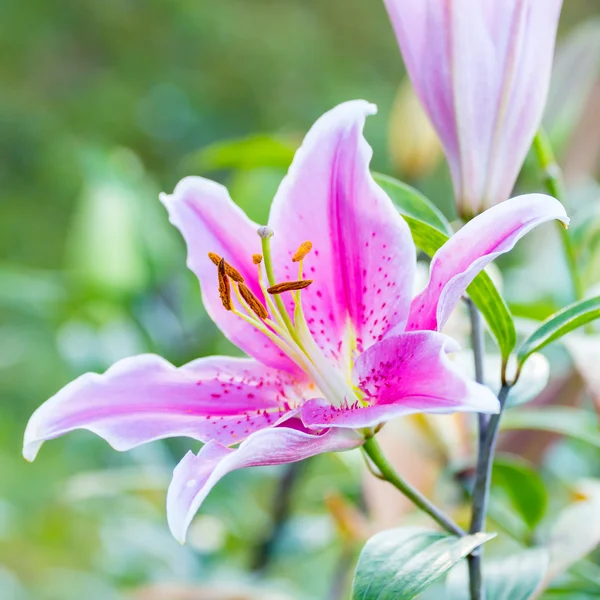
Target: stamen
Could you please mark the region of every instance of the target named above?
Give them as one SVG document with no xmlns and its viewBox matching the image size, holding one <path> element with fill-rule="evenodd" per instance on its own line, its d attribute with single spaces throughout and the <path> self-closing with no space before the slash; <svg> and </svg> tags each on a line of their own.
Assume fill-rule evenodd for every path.
<svg viewBox="0 0 600 600">
<path fill-rule="evenodd" d="M 261 254 L 253 254 L 252 257 L 253 264 L 257 265 L 261 264 L 263 258 Z"/>
<path fill-rule="evenodd" d="M 285 292 L 292 291 L 301 290 L 306 288 L 313 283 L 313 280 L 300 280 L 296 281 L 291 281 L 279 283 L 272 286 L 267 289 L 268 293 L 274 295 L 280 294 Z"/>
<path fill-rule="evenodd" d="M 244 284 L 240 283 L 238 286 L 241 295 L 248 305 L 253 312 L 261 319 L 267 319 L 269 315 L 265 307 L 252 291 Z"/>
<path fill-rule="evenodd" d="M 229 263 L 225 262 L 225 269 L 226 273 L 231 279 L 237 283 L 243 283 L 244 279 L 240 273 L 233 267 Z M 218 267 L 222 258 L 217 254 L 209 251 L 208 255 L 211 261 Z"/>
<path fill-rule="evenodd" d="M 306 241 L 301 244 L 296 252 L 292 258 L 292 262 L 298 262 L 302 261 L 311 250 L 312 248 L 312 242 Z"/>
<path fill-rule="evenodd" d="M 220 298 L 225 309 L 231 311 L 233 308 L 231 297 L 231 292 L 229 280 L 226 270 L 226 265 L 225 260 L 221 258 L 218 265 L 218 289 Z"/>
</svg>

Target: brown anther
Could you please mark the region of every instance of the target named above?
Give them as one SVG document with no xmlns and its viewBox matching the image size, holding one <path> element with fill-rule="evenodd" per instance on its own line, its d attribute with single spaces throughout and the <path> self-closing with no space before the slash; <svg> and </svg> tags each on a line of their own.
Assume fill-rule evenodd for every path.
<svg viewBox="0 0 600 600">
<path fill-rule="evenodd" d="M 240 283 L 238 286 L 241 295 L 251 309 L 260 319 L 264 319 L 268 318 L 268 313 L 266 309 L 262 303 L 250 289 L 244 284 Z"/>
<path fill-rule="evenodd" d="M 227 275 L 234 281 L 238 283 L 243 283 L 244 279 L 240 273 L 233 267 L 229 263 L 225 262 L 225 270 Z M 217 254 L 209 251 L 208 256 L 213 263 L 217 266 L 219 266 L 221 260 L 224 260 Z"/>
<path fill-rule="evenodd" d="M 306 242 L 301 243 L 295 254 L 294 254 L 292 258 L 292 262 L 298 262 L 304 259 L 307 254 L 311 251 L 312 247 L 312 242 L 308 241 L 304 241 Z"/>
<path fill-rule="evenodd" d="M 267 289 L 268 293 L 274 295 L 284 293 L 284 292 L 300 290 L 306 288 L 314 282 L 311 280 L 299 280 L 297 281 L 291 281 L 279 283 L 272 286 Z"/>
<path fill-rule="evenodd" d="M 208 252 L 208 256 L 213 263 L 218 267 L 221 259 L 221 257 L 217 254 L 213 252 Z"/>
<path fill-rule="evenodd" d="M 220 298 L 225 309 L 229 311 L 233 309 L 229 279 L 227 272 L 225 260 L 221 258 L 218 264 L 218 289 Z"/>
<path fill-rule="evenodd" d="M 253 254 L 252 256 L 252 260 L 255 265 L 257 265 L 261 264 L 263 258 L 261 254 Z"/>
</svg>

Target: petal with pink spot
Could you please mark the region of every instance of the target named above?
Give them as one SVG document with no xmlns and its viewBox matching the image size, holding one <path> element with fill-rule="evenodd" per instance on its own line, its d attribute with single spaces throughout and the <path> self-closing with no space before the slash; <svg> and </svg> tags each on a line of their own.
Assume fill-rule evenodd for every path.
<svg viewBox="0 0 600 600">
<path fill-rule="evenodd" d="M 302 292 L 303 307 L 308 325 L 317 343 L 329 357 L 340 359 L 348 324 L 352 325 L 360 349 L 368 347 L 394 327 L 405 323 L 410 302 L 415 268 L 415 248 L 408 228 L 389 198 L 374 181 L 368 169 L 372 151 L 362 135 L 366 117 L 377 110 L 374 105 L 358 100 L 341 104 L 322 116 L 308 133 L 275 197 L 268 223 L 275 233 L 272 242 L 275 272 L 278 280 L 297 279 L 297 265 L 291 262 L 291 257 L 302 242 L 310 239 L 314 248 L 304 261 L 304 277 L 315 282 Z"/>
<path fill-rule="evenodd" d="M 258 430 L 276 425 L 294 413 L 303 393 L 303 386 L 288 373 L 267 367 L 251 359 L 220 357 L 201 358 L 178 369 L 161 357 L 147 354 L 124 359 L 112 366 L 105 374 L 87 373 L 69 384 L 41 406 L 32 416 L 26 429 L 23 452 L 27 459 L 33 460 L 43 442 L 77 429 L 87 429 L 102 437 L 117 450 L 127 450 L 138 445 L 162 438 L 183 436 L 205 441 L 214 440 L 227 445 L 238 442 Z"/>
<path fill-rule="evenodd" d="M 307 427 L 345 427 L 352 428 L 371 427 L 397 416 L 414 413 L 445 413 L 461 411 L 474 411 L 484 413 L 498 412 L 499 406 L 497 398 L 488 388 L 472 381 L 459 371 L 448 356 L 448 352 L 456 350 L 458 345 L 450 338 L 437 332 L 412 332 L 389 337 L 371 347 L 359 357 L 354 367 L 353 378 L 355 384 L 365 395 L 367 406 L 356 403 L 350 406 L 334 407 L 319 399 L 308 400 L 301 408 L 301 418 Z"/>
</svg>

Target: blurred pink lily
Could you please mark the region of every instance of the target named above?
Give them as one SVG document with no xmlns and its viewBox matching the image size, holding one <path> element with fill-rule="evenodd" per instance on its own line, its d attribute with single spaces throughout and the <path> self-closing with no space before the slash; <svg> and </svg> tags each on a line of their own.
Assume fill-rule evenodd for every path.
<svg viewBox="0 0 600 600">
<path fill-rule="evenodd" d="M 86 374 L 65 387 L 36 411 L 25 432 L 24 455 L 32 461 L 43 441 L 82 427 L 98 434 L 120 451 L 160 438 L 186 436 L 206 442 L 198 454 L 188 453 L 175 469 L 167 500 L 168 521 L 175 537 L 183 543 L 189 523 L 213 485 L 227 473 L 237 468 L 297 461 L 322 452 L 344 450 L 360 446 L 376 426 L 395 416 L 418 412 L 498 411 L 498 403 L 492 392 L 460 375 L 446 354 L 457 345 L 439 331 L 472 278 L 497 255 L 510 249 L 525 232 L 548 219 L 567 220 L 561 204 L 540 194 L 515 199 L 472 221 L 447 243 L 433 259 L 430 282 L 426 290 L 412 301 L 415 249 L 408 228 L 385 193 L 374 183 L 369 170 L 371 151 L 362 134 L 365 118 L 377 109 L 363 100 L 343 104 L 324 115 L 309 132 L 274 200 L 267 228 L 257 228 L 232 201 L 224 187 L 201 177 L 185 178 L 172 194 L 161 198 L 188 245 L 188 266 L 198 276 L 206 309 L 225 335 L 251 358 L 208 357 L 177 368 L 156 355 L 143 355 L 119 361 L 103 375 Z"/>
<path fill-rule="evenodd" d="M 555 40 L 562 0 L 385 0 L 410 78 L 442 142 L 450 168 L 459 214 L 467 218 L 480 213 L 486 208 L 508 199 L 542 117 L 548 91 Z"/>
</svg>

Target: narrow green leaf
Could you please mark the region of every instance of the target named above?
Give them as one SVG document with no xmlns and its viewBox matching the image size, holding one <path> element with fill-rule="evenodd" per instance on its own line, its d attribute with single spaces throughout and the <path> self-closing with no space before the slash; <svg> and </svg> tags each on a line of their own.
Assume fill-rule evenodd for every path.
<svg viewBox="0 0 600 600">
<path fill-rule="evenodd" d="M 516 345 L 516 332 L 512 318 L 506 305 L 487 273 L 481 272 L 466 290 L 483 315 L 498 344 L 503 358 L 507 358 Z M 447 235 L 427 223 L 416 219 L 409 215 L 403 213 L 402 207 L 398 207 L 411 231 L 415 244 L 431 257 L 449 239 Z"/>
<path fill-rule="evenodd" d="M 497 340 L 502 357 L 507 360 L 516 344 L 517 338 L 513 319 L 506 304 L 494 285 L 490 277 L 485 272 L 481 272 L 475 279 L 467 289 L 469 295 L 484 317 L 492 333 Z"/>
<path fill-rule="evenodd" d="M 403 215 L 411 217 L 419 221 L 423 222 L 448 235 L 452 235 L 452 229 L 448 221 L 437 207 L 426 197 L 422 193 L 408 185 L 396 179 L 386 175 L 378 173 L 373 173 L 373 176 L 378 185 L 386 192 Z"/>
<path fill-rule="evenodd" d="M 455 564 L 479 546 L 495 536 L 481 533 L 460 538 L 455 536 L 419 528 L 397 528 L 376 534 L 367 542 L 360 555 L 353 583 L 352 600 L 410 600 L 416 597 L 445 573 Z"/>
<path fill-rule="evenodd" d="M 486 592 L 486 600 L 529 600 L 540 585 L 545 575 L 549 560 L 549 552 L 542 548 L 537 548 L 518 553 L 503 559 L 491 560 L 486 558 L 483 565 L 483 574 Z M 446 600 L 469 600 L 467 565 L 463 562 L 452 570 L 446 582 Z"/>
<path fill-rule="evenodd" d="M 494 461 L 492 479 L 492 493 L 502 493 L 506 495 L 513 507 L 519 514 L 527 526 L 532 529 L 538 525 L 545 513 L 548 499 L 545 485 L 540 475 L 522 459 L 506 456 L 500 456 Z"/>
<path fill-rule="evenodd" d="M 540 430 L 552 432 L 576 439 L 591 444 L 596 447 L 600 448 L 600 431 L 598 427 L 596 417 L 591 413 L 581 409 L 566 407 L 550 407 L 548 408 L 537 408 L 533 410 L 513 410 L 505 412 L 500 426 L 502 430 Z"/>
<path fill-rule="evenodd" d="M 541 598 L 541 600 L 597 600 L 599 596 L 599 590 L 594 588 L 581 590 L 581 585 L 574 584 L 550 588 Z"/>
<path fill-rule="evenodd" d="M 598 296 L 571 304 L 549 318 L 521 344 L 517 354 L 519 363 L 523 364 L 528 357 L 534 352 L 538 351 L 545 346 L 573 330 L 586 324 L 596 319 L 600 318 L 600 296 Z"/>
</svg>

